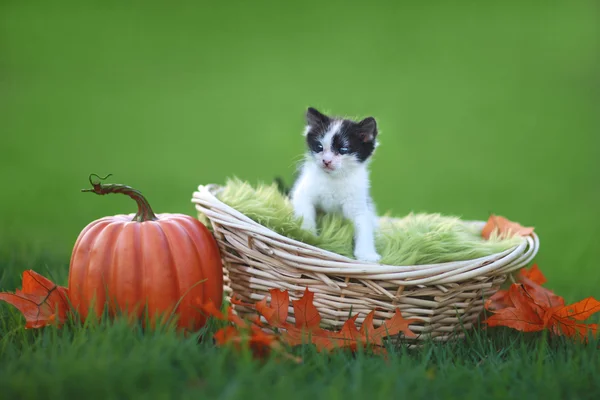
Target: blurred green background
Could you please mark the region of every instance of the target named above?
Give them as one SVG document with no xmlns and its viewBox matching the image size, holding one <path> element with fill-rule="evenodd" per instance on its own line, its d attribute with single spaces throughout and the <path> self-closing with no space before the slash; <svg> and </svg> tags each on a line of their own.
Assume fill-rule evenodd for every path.
<svg viewBox="0 0 600 400">
<path fill-rule="evenodd" d="M 296 161 L 303 152 L 302 132 L 306 107 L 313 106 L 330 113 L 353 117 L 374 116 L 379 122 L 381 143 L 372 162 L 372 189 L 378 209 L 400 216 L 412 211 L 438 212 L 483 221 L 493 212 L 535 227 L 542 244 L 537 260 L 549 279 L 548 285 L 571 300 L 600 294 L 600 178 L 599 102 L 600 30 L 597 1 L 514 1 L 492 2 L 462 1 L 291 1 L 287 2 L 199 1 L 3 1 L 0 10 L 0 140 L 1 220 L 0 236 L 8 252 L 17 243 L 65 257 L 65 276 L 72 244 L 86 224 L 105 215 L 135 211 L 135 205 L 126 197 L 83 194 L 89 173 L 114 174 L 109 181 L 132 185 L 145 193 L 156 212 L 195 213 L 190 198 L 198 184 L 221 183 L 233 175 L 254 183 L 281 175 L 290 183 Z M 33 268 L 43 273 L 41 266 L 23 264 L 22 269 Z"/>
</svg>

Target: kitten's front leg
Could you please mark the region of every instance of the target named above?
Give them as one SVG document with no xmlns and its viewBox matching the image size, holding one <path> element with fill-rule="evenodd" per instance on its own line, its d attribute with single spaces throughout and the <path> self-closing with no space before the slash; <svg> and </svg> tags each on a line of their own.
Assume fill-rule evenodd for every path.
<svg viewBox="0 0 600 400">
<path fill-rule="evenodd" d="M 300 217 L 302 218 L 302 223 L 301 227 L 306 230 L 307 230 L 316 235 L 317 234 L 316 217 L 316 211 L 315 207 L 308 196 L 300 194 L 295 194 L 292 198 L 292 202 L 294 210 L 294 214 L 297 218 Z"/>
<path fill-rule="evenodd" d="M 369 262 L 376 262 L 380 261 L 381 257 L 377 252 L 375 246 L 375 241 L 373 215 L 367 212 L 359 212 L 349 216 L 353 222 L 355 230 L 355 243 L 354 254 L 357 260 Z"/>
</svg>

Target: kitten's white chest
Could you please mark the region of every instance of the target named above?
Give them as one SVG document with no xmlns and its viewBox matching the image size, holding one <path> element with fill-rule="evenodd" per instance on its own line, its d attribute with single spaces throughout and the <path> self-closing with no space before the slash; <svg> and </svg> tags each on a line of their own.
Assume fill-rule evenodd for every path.
<svg viewBox="0 0 600 400">
<path fill-rule="evenodd" d="M 366 205 L 366 198 L 368 195 L 368 177 L 364 168 L 358 169 L 347 175 L 331 177 L 326 173 L 315 168 L 308 167 L 303 177 L 304 185 L 315 206 L 327 213 L 338 212 L 342 212 L 344 208 L 353 207 L 357 207 L 362 204 Z"/>
<path fill-rule="evenodd" d="M 321 182 L 315 193 L 316 201 L 317 206 L 327 213 L 338 212 L 342 212 L 342 206 L 357 202 L 356 201 L 357 197 L 361 195 L 359 188 L 348 179 L 338 180 L 327 179 Z"/>
</svg>

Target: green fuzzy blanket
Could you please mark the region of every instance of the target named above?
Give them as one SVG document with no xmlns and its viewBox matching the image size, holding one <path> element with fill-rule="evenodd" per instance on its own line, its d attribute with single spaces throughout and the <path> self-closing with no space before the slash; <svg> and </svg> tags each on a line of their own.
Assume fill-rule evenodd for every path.
<svg viewBox="0 0 600 400">
<path fill-rule="evenodd" d="M 521 239 L 515 236 L 501 239 L 492 235 L 489 241 L 482 238 L 479 230 L 458 218 L 436 214 L 411 214 L 399 219 L 382 218 L 379 231 L 376 236 L 376 247 L 382 258 L 381 263 L 389 265 L 417 265 L 474 259 L 503 251 L 518 245 Z M 342 255 L 353 258 L 353 224 L 338 214 L 322 214 L 317 217 L 318 235 L 313 234 L 301 228 L 300 220 L 294 217 L 293 208 L 288 198 L 281 194 L 275 184 L 253 186 L 236 178 L 228 180 L 217 197 L 223 202 L 262 225 L 284 236 Z M 201 220 L 208 225 L 205 216 L 201 215 Z"/>
</svg>

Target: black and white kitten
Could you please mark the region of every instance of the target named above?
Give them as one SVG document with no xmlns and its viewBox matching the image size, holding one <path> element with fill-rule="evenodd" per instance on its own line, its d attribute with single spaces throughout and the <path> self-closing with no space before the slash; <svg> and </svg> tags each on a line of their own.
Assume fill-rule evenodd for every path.
<svg viewBox="0 0 600 400">
<path fill-rule="evenodd" d="M 316 234 L 316 213 L 318 209 L 324 212 L 339 212 L 352 221 L 355 229 L 354 252 L 356 259 L 368 262 L 378 262 L 380 257 L 375 248 L 375 232 L 378 226 L 377 217 L 370 194 L 369 174 L 367 166 L 376 147 L 377 125 L 374 117 L 369 117 L 357 122 L 346 119 L 329 117 L 312 108 L 308 108 L 306 115 L 307 124 L 304 133 L 308 149 L 298 177 L 291 191 L 291 198 L 295 215 L 303 218 L 302 227 Z"/>
</svg>

